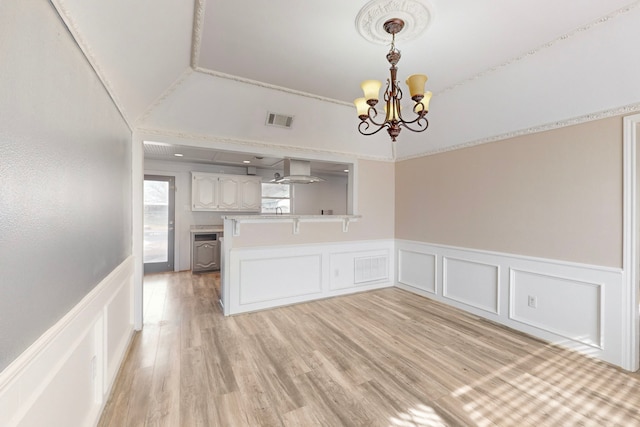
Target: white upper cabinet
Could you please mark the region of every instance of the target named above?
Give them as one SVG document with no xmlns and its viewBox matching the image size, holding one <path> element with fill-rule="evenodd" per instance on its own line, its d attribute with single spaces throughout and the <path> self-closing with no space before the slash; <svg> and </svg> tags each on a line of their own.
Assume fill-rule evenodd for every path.
<svg viewBox="0 0 640 427">
<path fill-rule="evenodd" d="M 241 204 L 239 186 L 239 181 L 241 177 L 230 175 L 226 175 L 222 176 L 219 176 L 218 181 L 219 196 L 218 197 L 218 208 L 222 210 L 235 210 L 240 209 Z"/>
<path fill-rule="evenodd" d="M 240 180 L 240 185 L 239 187 L 241 196 L 240 201 L 240 210 L 255 211 L 259 212 L 261 209 L 262 194 L 261 193 L 261 179 L 253 177 L 243 176 Z"/>
<path fill-rule="evenodd" d="M 232 175 L 192 172 L 192 211 L 232 211 L 259 212 L 261 207 L 261 178 L 253 176 Z"/>
<path fill-rule="evenodd" d="M 196 211 L 201 210 L 215 210 L 218 206 L 218 177 L 211 174 L 192 173 L 192 210 Z"/>
</svg>

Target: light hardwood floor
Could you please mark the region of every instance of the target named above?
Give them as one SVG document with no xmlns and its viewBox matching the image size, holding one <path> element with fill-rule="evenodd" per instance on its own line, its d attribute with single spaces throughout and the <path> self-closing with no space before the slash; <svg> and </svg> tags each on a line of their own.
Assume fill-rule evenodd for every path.
<svg viewBox="0 0 640 427">
<path fill-rule="evenodd" d="M 436 302 L 398 289 L 386 289 L 224 318 L 219 305 L 219 274 L 178 273 L 145 276 L 145 328 L 135 336 L 100 422 L 99 426 L 407 426 L 640 426 L 640 376 L 548 344 Z"/>
</svg>

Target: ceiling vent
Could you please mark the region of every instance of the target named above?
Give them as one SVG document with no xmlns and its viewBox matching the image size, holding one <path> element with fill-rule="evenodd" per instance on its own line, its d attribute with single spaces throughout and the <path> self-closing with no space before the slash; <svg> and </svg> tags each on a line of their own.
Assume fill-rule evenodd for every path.
<svg viewBox="0 0 640 427">
<path fill-rule="evenodd" d="M 273 126 L 290 129 L 292 125 L 293 120 L 293 116 L 286 115 L 267 112 L 266 126 Z"/>
</svg>

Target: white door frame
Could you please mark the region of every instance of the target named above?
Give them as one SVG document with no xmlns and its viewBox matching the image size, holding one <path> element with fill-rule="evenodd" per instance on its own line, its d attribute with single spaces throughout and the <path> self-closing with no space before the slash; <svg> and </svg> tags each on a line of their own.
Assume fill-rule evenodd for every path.
<svg viewBox="0 0 640 427">
<path fill-rule="evenodd" d="M 633 372 L 639 369 L 640 340 L 639 336 L 638 283 L 639 255 L 638 240 L 638 195 L 637 180 L 638 166 L 636 160 L 638 150 L 637 143 L 637 126 L 640 122 L 640 114 L 624 117 L 623 122 L 623 254 L 623 283 L 621 307 L 623 320 L 622 329 L 622 367 Z"/>
<path fill-rule="evenodd" d="M 132 137 L 132 229 L 133 233 L 132 240 L 132 251 L 135 261 L 133 282 L 133 313 L 132 313 L 134 329 L 138 331 L 142 330 L 143 326 L 143 276 L 144 272 L 143 255 L 144 209 L 143 196 L 144 174 L 144 154 L 142 141 L 134 130 Z"/>
</svg>

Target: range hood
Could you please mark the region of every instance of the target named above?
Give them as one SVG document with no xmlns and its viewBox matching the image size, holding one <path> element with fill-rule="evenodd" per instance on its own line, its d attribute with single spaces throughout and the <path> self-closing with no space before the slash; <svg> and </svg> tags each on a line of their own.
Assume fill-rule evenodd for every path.
<svg viewBox="0 0 640 427">
<path fill-rule="evenodd" d="M 306 184 L 324 181 L 324 179 L 311 175 L 311 169 L 309 161 L 290 159 L 286 159 L 284 159 L 284 176 L 280 177 L 277 173 L 275 179 L 270 182 L 274 182 L 284 184 Z"/>
</svg>

